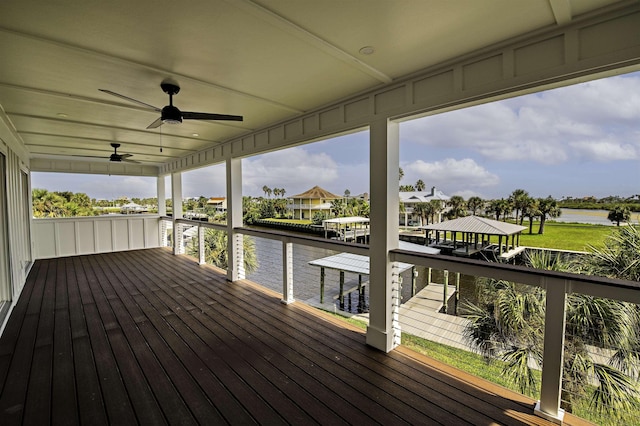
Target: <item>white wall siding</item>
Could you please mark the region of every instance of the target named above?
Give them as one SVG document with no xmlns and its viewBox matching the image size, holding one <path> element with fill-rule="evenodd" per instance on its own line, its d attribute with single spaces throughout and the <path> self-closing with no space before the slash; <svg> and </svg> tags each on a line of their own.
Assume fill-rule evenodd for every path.
<svg viewBox="0 0 640 426">
<path fill-rule="evenodd" d="M 155 215 L 109 215 L 107 216 L 43 219 L 33 219 L 33 228 L 34 254 L 35 259 L 49 258 L 148 248 L 160 247 L 159 216 Z"/>
<path fill-rule="evenodd" d="M 0 265 L 6 271 L 1 271 L 9 280 L 5 289 L 3 299 L 8 300 L 12 307 L 15 304 L 25 283 L 27 274 L 32 263 L 30 240 L 30 219 L 31 215 L 29 178 L 26 153 L 18 142 L 13 132 L 0 117 L 0 152 L 5 156 L 5 172 L 0 181 L 4 185 L 6 192 L 6 215 L 1 215 L 3 223 L 1 224 L 6 230 L 5 241 L 0 241 L 3 245 L 0 250 L 7 251 L 8 265 Z M 3 327 L 5 318 L 0 317 L 0 332 Z M 4 247 L 5 242 L 9 244 Z"/>
</svg>

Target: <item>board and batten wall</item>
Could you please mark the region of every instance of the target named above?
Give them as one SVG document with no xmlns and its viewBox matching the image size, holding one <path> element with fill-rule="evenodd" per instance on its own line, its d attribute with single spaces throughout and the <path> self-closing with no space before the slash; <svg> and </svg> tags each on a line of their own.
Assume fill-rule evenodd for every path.
<svg viewBox="0 0 640 426">
<path fill-rule="evenodd" d="M 160 219 L 158 215 L 107 215 L 105 216 L 43 219 L 34 219 L 32 228 L 34 244 L 34 259 L 39 259 L 109 252 L 160 247 Z"/>
</svg>

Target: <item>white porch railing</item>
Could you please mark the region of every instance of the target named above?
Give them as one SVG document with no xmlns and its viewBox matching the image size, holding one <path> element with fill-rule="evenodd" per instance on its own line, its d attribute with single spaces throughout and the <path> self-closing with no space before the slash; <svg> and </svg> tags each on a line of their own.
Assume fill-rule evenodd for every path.
<svg viewBox="0 0 640 426">
<path fill-rule="evenodd" d="M 158 215 L 110 215 L 83 217 L 55 218 L 43 218 L 33 219 L 32 236 L 34 259 L 49 258 L 139 249 L 157 247 L 161 245 L 160 235 L 162 222 Z"/>
<path fill-rule="evenodd" d="M 538 414 L 551 420 L 558 421 L 564 415 L 560 409 L 565 331 L 565 301 L 568 294 L 577 293 L 600 298 L 611 299 L 640 305 L 640 283 L 599 277 L 533 269 L 519 266 L 481 261 L 442 255 L 432 255 L 397 249 L 390 252 L 391 260 L 453 273 L 504 280 L 539 287 L 546 290 L 546 309 L 544 331 L 544 344 L 542 376 L 540 399 L 535 409 Z M 319 248 L 368 256 L 368 246 L 318 238 L 288 234 L 283 232 L 261 230 L 246 228 L 235 228 L 235 233 L 279 241 L 282 245 L 282 293 L 284 302 L 292 302 L 296 284 L 293 278 L 294 245 Z M 208 227 L 215 228 L 226 232 L 226 226 L 216 225 L 192 221 L 178 220 L 180 226 L 195 226 L 201 229 Z M 199 254 L 200 260 L 203 264 L 203 255 Z M 203 250 L 202 243 L 199 250 Z M 395 302 L 400 303 L 399 298 Z"/>
</svg>

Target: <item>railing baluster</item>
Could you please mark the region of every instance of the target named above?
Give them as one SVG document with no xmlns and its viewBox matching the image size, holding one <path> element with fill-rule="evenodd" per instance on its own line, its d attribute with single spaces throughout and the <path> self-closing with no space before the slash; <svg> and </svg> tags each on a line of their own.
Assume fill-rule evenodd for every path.
<svg viewBox="0 0 640 426">
<path fill-rule="evenodd" d="M 201 265 L 206 263 L 205 254 L 205 228 L 199 224 L 198 227 L 198 244 L 199 264 L 202 264 Z"/>
<path fill-rule="evenodd" d="M 287 304 L 294 302 L 293 291 L 293 244 L 283 240 L 282 245 L 283 277 L 283 296 L 282 303 Z"/>
</svg>

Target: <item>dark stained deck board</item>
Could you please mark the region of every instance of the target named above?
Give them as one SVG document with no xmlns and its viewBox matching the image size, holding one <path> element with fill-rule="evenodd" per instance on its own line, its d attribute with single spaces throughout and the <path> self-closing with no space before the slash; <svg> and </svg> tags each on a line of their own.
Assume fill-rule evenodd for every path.
<svg viewBox="0 0 640 426">
<path fill-rule="evenodd" d="M 331 410 L 341 409 L 341 405 L 335 405 L 338 403 L 347 408 L 344 413 L 345 417 L 350 419 L 350 421 L 360 418 L 369 422 L 373 421 L 372 417 L 363 415 L 359 410 L 354 410 L 354 403 L 347 403 L 338 396 L 341 394 L 341 389 L 332 389 L 313 387 L 316 383 L 309 381 L 311 377 L 307 376 L 307 379 L 301 387 L 326 393 L 330 396 L 330 400 L 327 404 L 327 408 L 331 407 Z M 206 305 L 198 307 L 202 315 L 198 317 L 209 330 L 224 330 L 238 328 L 230 319 L 224 317 L 227 310 L 224 305 L 217 303 L 214 305 L 222 308 L 222 312 L 216 315 L 215 319 L 204 314 L 212 310 Z M 295 365 L 300 363 L 304 359 L 297 358 L 293 363 L 279 358 L 281 357 L 277 350 L 270 349 L 268 356 L 274 365 L 271 369 L 265 362 L 259 364 L 264 368 L 269 369 L 261 371 L 273 371 L 273 368 L 279 368 L 287 377 L 300 376 L 300 373 L 306 374 L 299 366 Z M 256 353 L 261 353 L 263 344 L 261 338 L 255 339 L 246 339 L 249 343 L 251 348 L 256 348 L 249 351 L 253 365 L 263 360 L 255 356 Z M 219 337 L 223 341 L 236 342 L 237 348 L 233 348 L 232 353 L 237 353 L 242 355 L 242 347 L 238 346 L 238 342 L 242 341 L 244 336 L 240 334 L 228 336 L 231 338 Z M 201 300 L 206 300 L 206 296 L 199 294 L 193 301 L 196 305 Z M 357 400 L 361 395 L 357 392 L 353 392 L 353 397 Z M 308 408 L 305 404 L 306 401 L 297 401 L 299 405 Z M 182 286 L 175 286 L 172 288 L 185 290 Z M 292 394 L 297 398 L 305 395 L 299 394 Z M 382 412 L 379 414 L 388 416 L 389 412 Z M 370 405 L 372 401 L 360 401 Z M 237 315 L 233 314 L 235 321 L 239 318 Z M 388 419 L 398 421 L 394 416 Z M 185 287 L 191 287 L 191 282 Z M 341 381 L 334 384 L 340 385 Z M 251 342 L 256 342 L 252 346 Z M 156 266 L 161 267 L 160 263 Z"/>
<path fill-rule="evenodd" d="M 249 282 L 228 283 L 217 268 L 197 265 L 192 258 L 174 256 L 165 248 L 36 261 L 0 342 L 0 424 L 84 423 L 89 424 L 194 424 L 251 423 L 274 424 L 550 424 L 532 414 L 532 400 L 400 347 L 387 355 L 365 345 L 364 333 L 302 304 L 282 305 L 279 295 Z M 585 423 L 567 414 L 565 424 Z"/>
<path fill-rule="evenodd" d="M 443 411 L 434 401 L 445 406 L 449 405 L 452 411 L 457 403 L 444 396 L 434 389 L 430 401 L 426 401 L 422 398 L 418 398 L 402 386 L 386 381 L 376 380 L 377 374 L 373 371 L 364 369 L 355 379 L 355 383 L 370 383 L 373 389 L 386 392 L 386 395 L 380 392 L 370 397 L 375 400 L 386 399 L 386 403 L 399 412 L 403 412 L 404 418 L 413 423 L 424 421 L 426 415 L 433 420 L 442 422 L 451 421 L 452 415 L 450 411 Z M 316 358 L 317 348 L 308 347 L 319 340 L 310 336 L 325 330 L 321 328 L 313 331 L 308 335 L 296 334 L 296 339 L 307 352 L 307 356 L 311 357 L 312 361 L 323 366 L 326 372 L 335 369 L 330 360 Z M 467 416 L 466 421 L 475 424 L 488 423 L 489 418 L 479 412 L 473 417 Z M 226 303 L 225 311 L 233 310 L 233 305 L 239 298 L 235 297 Z M 353 357 L 353 352 L 348 349 L 336 356 L 346 358 Z M 350 372 L 337 371 L 332 374 L 344 380 Z M 292 329 L 285 330 L 280 327 L 278 331 L 280 339 L 286 339 L 286 333 Z M 283 324 L 268 318 L 263 318 L 262 324 Z M 411 416 L 411 412 L 414 407 L 418 408 L 422 411 Z M 486 408 L 485 401 L 479 401 L 479 408 Z M 298 325 L 306 322 L 295 320 L 292 324 Z M 441 382 L 438 387 L 447 387 L 446 382 Z M 267 336 L 256 336 L 262 340 L 268 340 Z M 399 400 L 394 407 L 392 402 L 395 397 Z M 348 344 L 352 342 L 353 336 L 344 336 L 349 339 Z M 358 359 L 357 363 L 368 361 L 364 359 Z M 259 300 L 254 306 L 261 306 L 262 304 Z M 398 405 L 399 401 L 410 407 Z M 368 352 L 376 353 L 377 351 L 368 350 Z M 494 413 L 499 416 L 501 411 Z M 237 312 L 232 315 L 239 316 Z M 298 359 L 301 354 L 296 354 Z M 526 409 L 531 410 L 532 406 Z"/>
</svg>

